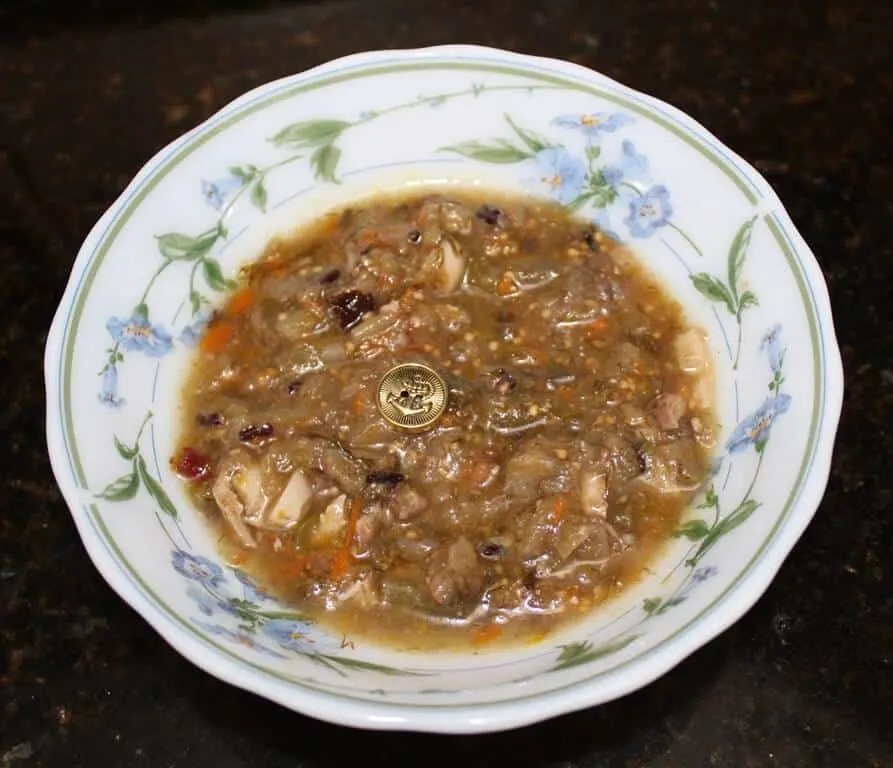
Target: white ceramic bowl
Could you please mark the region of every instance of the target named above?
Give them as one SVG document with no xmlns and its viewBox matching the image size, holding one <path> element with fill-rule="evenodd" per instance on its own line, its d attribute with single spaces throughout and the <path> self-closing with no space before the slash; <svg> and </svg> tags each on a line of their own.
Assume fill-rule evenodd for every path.
<svg viewBox="0 0 893 768">
<path fill-rule="evenodd" d="M 49 447 L 54 471 L 90 556 L 110 585 L 178 651 L 211 674 L 317 718 L 366 728 L 469 732 L 505 729 L 613 699 L 651 682 L 738 619 L 760 596 L 814 513 L 826 484 L 842 396 L 842 373 L 827 294 L 817 263 L 769 186 L 751 167 L 680 111 L 576 65 L 482 48 L 445 47 L 355 55 L 258 88 L 239 99 L 153 157 L 89 234 L 79 253 L 48 338 L 45 361 Z M 195 334 L 239 265 L 255 257 L 268 238 L 345 201 L 379 190 L 434 183 L 505 188 L 558 198 L 632 246 L 709 333 L 717 372 L 722 439 L 713 482 L 685 520 L 651 576 L 588 620 L 529 649 L 464 654 L 403 654 L 363 644 L 348 648 L 264 595 L 243 575 L 226 566 L 168 466 L 178 422 L 178 392 Z"/>
</svg>

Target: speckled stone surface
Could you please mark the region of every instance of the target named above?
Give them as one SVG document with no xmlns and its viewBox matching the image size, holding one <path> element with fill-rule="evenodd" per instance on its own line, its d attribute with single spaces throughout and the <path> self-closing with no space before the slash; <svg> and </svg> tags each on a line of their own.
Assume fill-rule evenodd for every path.
<svg viewBox="0 0 893 768">
<path fill-rule="evenodd" d="M 0 371 L 0 766 L 176 766 L 329 768 L 344 765 L 618 767 L 893 766 L 893 306 L 888 285 L 893 278 L 893 147 L 889 120 L 893 117 L 893 5 L 871 0 L 753 0 L 530 1 L 339 0 L 293 3 L 191 2 L 178 12 L 174 3 L 68 3 L 34 0 L 0 5 Z M 620 701 L 517 731 L 488 736 L 455 738 L 350 731 L 304 718 L 219 682 L 185 662 L 113 593 L 90 564 L 50 472 L 43 434 L 44 403 L 41 364 L 46 331 L 81 239 L 144 161 L 163 145 L 253 85 L 356 50 L 460 41 L 573 59 L 677 105 L 697 118 L 768 176 L 818 256 L 829 282 L 847 374 L 847 398 L 828 493 L 814 521 L 765 596 L 740 622 L 659 681 Z"/>
</svg>

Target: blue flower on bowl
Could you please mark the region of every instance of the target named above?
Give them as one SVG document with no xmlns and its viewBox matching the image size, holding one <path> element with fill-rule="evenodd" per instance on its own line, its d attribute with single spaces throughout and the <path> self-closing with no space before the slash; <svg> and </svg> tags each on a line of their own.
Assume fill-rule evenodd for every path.
<svg viewBox="0 0 893 768">
<path fill-rule="evenodd" d="M 180 550 L 173 550 L 171 560 L 173 567 L 186 578 L 194 580 L 211 589 L 215 588 L 224 582 L 224 575 L 221 567 L 209 559 Z"/>
<path fill-rule="evenodd" d="M 761 341 L 760 350 L 766 352 L 770 367 L 773 373 L 778 373 L 782 367 L 785 350 L 781 345 L 780 336 L 782 328 L 781 324 L 776 324 L 764 335 Z"/>
<path fill-rule="evenodd" d="M 206 203 L 216 210 L 221 210 L 224 206 L 229 198 L 243 186 L 245 182 L 245 178 L 235 174 L 231 173 L 226 176 L 212 181 L 201 180 L 201 189 L 202 195 Z"/>
<path fill-rule="evenodd" d="M 117 408 L 122 406 L 126 401 L 119 397 L 117 393 L 118 383 L 118 375 L 117 366 L 113 364 L 107 364 L 101 372 L 101 391 L 98 397 L 100 402 L 106 405 Z"/>
<path fill-rule="evenodd" d="M 692 574 L 691 579 L 694 584 L 699 584 L 718 574 L 718 567 L 712 565 L 696 568 Z"/>
<path fill-rule="evenodd" d="M 701 584 L 717 575 L 720 571 L 715 565 L 699 566 L 693 570 L 678 595 L 677 599 L 681 602 L 690 596 L 691 592 Z"/>
<path fill-rule="evenodd" d="M 538 151 L 533 159 L 542 175 L 539 179 L 549 186 L 549 194 L 563 204 L 567 204 L 576 199 L 582 190 L 587 174 L 586 166 L 582 160 L 561 147 L 552 147 Z"/>
<path fill-rule="evenodd" d="M 150 357 L 159 358 L 167 354 L 172 348 L 172 337 L 163 327 L 150 324 L 145 314 L 134 312 L 129 318 L 123 319 L 111 316 L 106 324 L 106 328 L 112 337 L 124 350 L 140 352 Z"/>
<path fill-rule="evenodd" d="M 184 327 L 178 337 L 180 342 L 185 345 L 191 347 L 196 346 L 214 313 L 209 308 L 202 308 L 195 316 L 192 323 Z"/>
<path fill-rule="evenodd" d="M 559 115 L 551 121 L 553 125 L 580 130 L 585 135 L 589 138 L 595 138 L 600 132 L 613 133 L 618 129 L 633 122 L 632 118 L 623 113 L 596 112 L 596 113 Z"/>
<path fill-rule="evenodd" d="M 727 450 L 731 453 L 735 453 L 745 450 L 748 446 L 753 445 L 760 451 L 768 438 L 772 426 L 777 417 L 788 410 L 791 402 L 791 396 L 784 393 L 767 398 L 758 409 L 736 426 L 727 443 Z"/>
<path fill-rule="evenodd" d="M 649 162 L 646 156 L 638 152 L 631 140 L 623 140 L 621 150 L 621 156 L 617 163 L 605 167 L 602 172 L 605 180 L 608 184 L 615 186 L 625 181 L 630 182 L 647 178 L 649 170 Z"/>
<path fill-rule="evenodd" d="M 264 634 L 274 641 L 281 647 L 297 653 L 318 653 L 314 640 L 310 637 L 311 625 L 305 622 L 283 619 L 274 619 L 264 623 L 262 630 Z"/>
<path fill-rule="evenodd" d="M 632 199 L 629 204 L 629 214 L 625 221 L 631 233 L 635 237 L 646 238 L 652 236 L 657 229 L 668 224 L 673 211 L 668 190 L 664 185 L 655 185 L 643 193 Z"/>
<path fill-rule="evenodd" d="M 186 589 L 186 595 L 195 602 L 200 612 L 207 616 L 210 616 L 219 611 L 233 615 L 238 615 L 229 601 L 205 589 L 194 584 L 189 584 Z"/>
</svg>

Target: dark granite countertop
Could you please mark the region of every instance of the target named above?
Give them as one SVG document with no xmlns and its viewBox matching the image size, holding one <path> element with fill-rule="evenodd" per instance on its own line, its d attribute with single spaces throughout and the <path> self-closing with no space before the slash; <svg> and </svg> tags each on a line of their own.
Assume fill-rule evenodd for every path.
<svg viewBox="0 0 893 768">
<path fill-rule="evenodd" d="M 623 3 L 594 0 L 492 1 L 349 0 L 291 3 L 186 2 L 78 3 L 32 0 L 0 5 L 0 307 L 0 429 L 0 766 L 264 766 L 417 765 L 603 767 L 893 766 L 893 314 L 888 281 L 893 280 L 893 150 L 890 122 L 893 112 L 893 5 L 872 0 L 753 0 L 645 0 Z M 145 160 L 164 144 L 254 85 L 357 50 L 462 41 L 481 43 L 578 61 L 677 105 L 697 118 L 769 177 L 820 261 L 829 283 L 847 374 L 847 398 L 828 493 L 814 521 L 764 597 L 739 623 L 657 682 L 619 701 L 514 732 L 454 738 L 350 731 L 304 718 L 219 682 L 183 660 L 113 593 L 90 564 L 50 472 L 43 433 L 44 404 L 41 364 L 46 331 L 80 241 Z"/>
</svg>

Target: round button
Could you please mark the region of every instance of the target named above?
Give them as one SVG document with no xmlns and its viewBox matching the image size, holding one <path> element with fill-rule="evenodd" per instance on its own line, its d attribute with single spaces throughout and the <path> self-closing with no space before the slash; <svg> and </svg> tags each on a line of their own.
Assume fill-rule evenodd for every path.
<svg viewBox="0 0 893 768">
<path fill-rule="evenodd" d="M 418 431 L 431 427 L 444 413 L 447 403 L 447 390 L 445 381 L 437 372 L 425 365 L 417 363 L 407 363 L 393 367 L 384 375 L 379 384 L 376 403 L 383 418 L 395 427 L 409 431 Z"/>
</svg>

